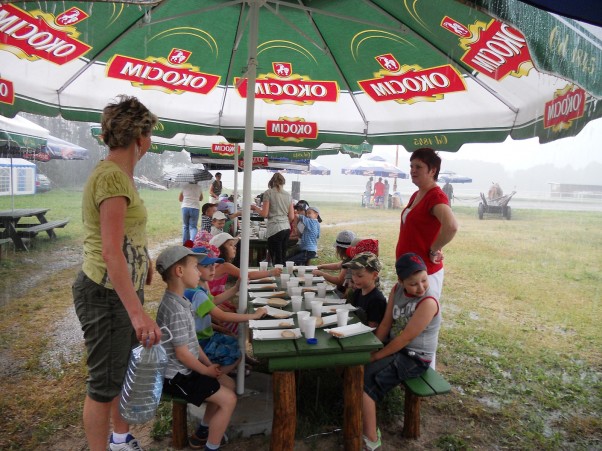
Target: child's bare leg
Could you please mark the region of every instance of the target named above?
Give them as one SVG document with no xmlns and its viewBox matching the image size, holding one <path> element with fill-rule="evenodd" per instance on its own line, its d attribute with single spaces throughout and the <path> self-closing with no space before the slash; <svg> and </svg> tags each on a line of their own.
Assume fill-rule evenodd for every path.
<svg viewBox="0 0 602 451">
<path fill-rule="evenodd" d="M 371 441 L 377 441 L 378 439 L 377 435 L 376 412 L 376 403 L 370 396 L 363 392 L 362 405 L 363 429 L 363 434 Z"/>
<path fill-rule="evenodd" d="M 229 376 L 228 377 L 227 373 L 222 373 L 218 378 L 218 382 L 223 386 L 232 390 L 233 391 L 235 391 L 236 385 L 235 381 Z"/>
<path fill-rule="evenodd" d="M 222 373 L 227 375 L 228 374 L 234 370 L 240 362 L 241 360 L 241 358 L 238 359 L 232 364 L 225 366 L 221 366 L 221 369 Z"/>
<path fill-rule="evenodd" d="M 215 444 L 221 443 L 222 438 L 228 426 L 237 401 L 236 395 L 233 391 L 222 386 L 216 393 L 206 399 L 208 404 L 205 413 L 204 422 L 209 425 L 209 429 L 208 442 Z"/>
</svg>

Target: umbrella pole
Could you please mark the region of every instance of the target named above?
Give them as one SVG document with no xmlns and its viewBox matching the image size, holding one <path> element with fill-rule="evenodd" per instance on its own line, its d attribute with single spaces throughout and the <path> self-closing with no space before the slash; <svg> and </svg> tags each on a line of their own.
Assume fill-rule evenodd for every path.
<svg viewBox="0 0 602 451">
<path fill-rule="evenodd" d="M 246 312 L 248 289 L 249 243 L 250 233 L 250 212 L 252 165 L 254 134 L 254 114 L 257 65 L 258 27 L 259 17 L 259 0 L 249 1 L 249 31 L 247 73 L 247 91 L 245 137 L 243 192 L 242 217 L 243 224 L 242 229 L 241 256 L 240 260 L 241 270 L 241 279 L 238 312 L 242 313 Z M 248 323 L 241 323 L 238 338 L 242 356 L 237 373 L 236 393 L 240 395 L 244 394 L 246 340 Z"/>
<path fill-rule="evenodd" d="M 234 180 L 233 199 L 236 209 L 238 209 L 238 164 L 239 158 L 237 152 L 239 146 L 235 143 L 234 153 L 233 155 L 234 161 L 233 165 L 234 173 Z M 235 217 L 233 221 L 234 225 L 234 235 L 236 236 L 238 232 L 239 228 L 239 217 Z"/>
</svg>

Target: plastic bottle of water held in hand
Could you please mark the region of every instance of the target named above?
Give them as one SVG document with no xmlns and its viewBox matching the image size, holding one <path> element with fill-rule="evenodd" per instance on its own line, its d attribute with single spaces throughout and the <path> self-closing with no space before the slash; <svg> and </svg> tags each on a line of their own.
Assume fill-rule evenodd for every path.
<svg viewBox="0 0 602 451">
<path fill-rule="evenodd" d="M 157 409 L 161 396 L 164 378 L 168 360 L 166 352 L 162 344 L 169 339 L 149 348 L 138 346 L 132 350 L 125 378 L 122 387 L 119 406 L 122 418 L 128 423 L 133 424 L 145 423 L 153 418 Z M 171 335 L 166 327 L 161 330 L 167 331 Z"/>
</svg>

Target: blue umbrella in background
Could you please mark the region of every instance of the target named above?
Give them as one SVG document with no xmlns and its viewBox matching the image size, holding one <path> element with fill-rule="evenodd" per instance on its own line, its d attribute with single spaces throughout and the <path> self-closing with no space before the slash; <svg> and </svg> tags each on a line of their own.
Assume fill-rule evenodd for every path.
<svg viewBox="0 0 602 451">
<path fill-rule="evenodd" d="M 363 158 L 347 167 L 340 170 L 342 174 L 350 175 L 371 176 L 390 178 L 408 178 L 406 173 L 392 164 L 387 162 L 383 157 L 377 156 L 371 156 L 367 158 Z"/>
<path fill-rule="evenodd" d="M 438 181 L 444 183 L 472 183 L 472 178 L 460 175 L 452 171 L 440 171 L 438 178 Z"/>
</svg>

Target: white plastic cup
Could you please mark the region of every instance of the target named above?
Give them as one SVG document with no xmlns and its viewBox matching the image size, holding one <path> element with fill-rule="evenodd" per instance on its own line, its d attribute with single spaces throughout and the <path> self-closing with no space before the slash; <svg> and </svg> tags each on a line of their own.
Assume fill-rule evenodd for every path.
<svg viewBox="0 0 602 451">
<path fill-rule="evenodd" d="M 286 287 L 288 288 L 288 285 L 287 285 L 290 279 L 290 275 L 286 273 L 282 273 L 280 276 L 281 285 L 283 288 Z"/>
<path fill-rule="evenodd" d="M 291 289 L 291 296 L 302 296 L 302 287 L 296 286 Z"/>
<path fill-rule="evenodd" d="M 306 287 L 311 287 L 312 285 L 313 279 L 313 275 L 311 274 L 305 274 L 304 281 L 305 288 Z"/>
<path fill-rule="evenodd" d="M 293 261 L 287 261 L 285 262 L 286 268 L 286 270 L 289 275 L 293 275 L 294 263 Z"/>
<path fill-rule="evenodd" d="M 304 326 L 305 326 L 303 321 L 304 319 L 309 317 L 310 316 L 310 312 L 303 310 L 301 310 L 296 313 L 300 330 L 304 335 Z"/>
<path fill-rule="evenodd" d="M 297 275 L 299 278 L 303 278 L 305 273 L 306 267 L 304 266 L 297 266 Z"/>
<path fill-rule="evenodd" d="M 284 267 L 284 265 L 282 264 L 278 264 L 274 265 L 274 268 L 279 269 L 282 271 Z"/>
<path fill-rule="evenodd" d="M 313 292 L 306 292 L 304 293 L 305 305 L 305 309 L 307 310 L 311 310 L 311 304 L 315 299 L 315 293 Z"/>
<path fill-rule="evenodd" d="M 349 314 L 349 310 L 347 309 L 336 309 L 337 321 L 337 326 L 340 327 L 346 326 L 348 321 Z"/>
<path fill-rule="evenodd" d="M 259 263 L 259 267 L 261 271 L 266 271 L 268 267 L 268 262 L 266 261 L 262 261 Z"/>
<path fill-rule="evenodd" d="M 315 338 L 315 334 L 316 322 L 317 318 L 314 316 L 309 316 L 303 319 L 302 318 L 304 333 L 306 339 L 310 339 Z"/>
<path fill-rule="evenodd" d="M 258 233 L 258 238 L 261 239 L 265 239 L 266 237 L 266 230 L 265 228 L 261 228 Z"/>
<path fill-rule="evenodd" d="M 291 298 L 292 308 L 293 312 L 298 312 L 301 310 L 302 306 L 303 298 L 300 296 L 292 296 Z"/>
<path fill-rule="evenodd" d="M 321 317 L 322 313 L 322 309 L 323 303 L 322 301 L 318 301 L 314 300 L 312 301 L 311 302 L 311 306 L 312 316 L 315 317 Z"/>
<path fill-rule="evenodd" d="M 320 298 L 325 298 L 326 296 L 326 289 L 327 287 L 325 283 L 320 283 L 318 284 L 317 285 L 317 297 Z"/>
</svg>

